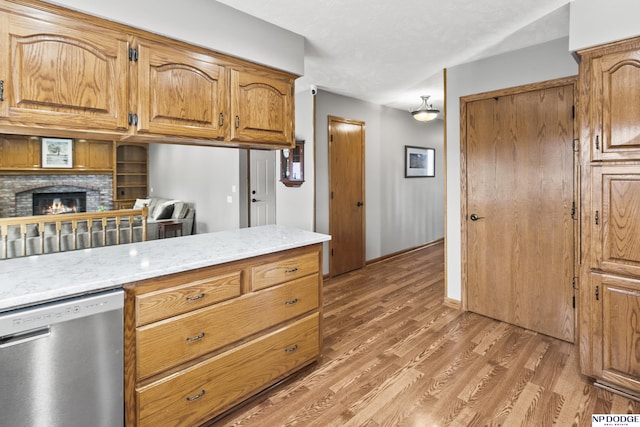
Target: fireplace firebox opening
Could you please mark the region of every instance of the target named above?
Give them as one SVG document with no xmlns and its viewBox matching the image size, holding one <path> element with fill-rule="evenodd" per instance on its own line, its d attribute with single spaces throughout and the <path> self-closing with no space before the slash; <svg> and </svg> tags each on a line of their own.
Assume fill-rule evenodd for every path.
<svg viewBox="0 0 640 427">
<path fill-rule="evenodd" d="M 48 215 L 68 213 L 73 213 L 86 212 L 86 192 L 59 192 L 55 193 L 33 193 L 33 215 Z"/>
</svg>

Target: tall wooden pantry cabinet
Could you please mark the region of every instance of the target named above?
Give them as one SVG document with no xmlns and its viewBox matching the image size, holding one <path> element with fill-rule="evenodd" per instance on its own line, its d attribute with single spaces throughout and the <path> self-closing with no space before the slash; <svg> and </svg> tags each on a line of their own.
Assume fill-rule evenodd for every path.
<svg viewBox="0 0 640 427">
<path fill-rule="evenodd" d="M 581 365 L 583 373 L 594 378 L 599 386 L 636 397 L 640 397 L 640 39 L 633 39 L 580 51 L 580 90 L 582 213 L 582 262 L 580 292 L 580 339 Z"/>
</svg>

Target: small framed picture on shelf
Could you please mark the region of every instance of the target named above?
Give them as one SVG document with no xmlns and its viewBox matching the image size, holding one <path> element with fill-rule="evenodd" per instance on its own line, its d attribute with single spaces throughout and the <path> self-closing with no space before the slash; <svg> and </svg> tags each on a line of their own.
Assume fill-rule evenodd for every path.
<svg viewBox="0 0 640 427">
<path fill-rule="evenodd" d="M 405 146 L 405 178 L 422 177 L 435 177 L 435 149 L 422 147 L 410 146 Z"/>
<path fill-rule="evenodd" d="M 42 168 L 73 168 L 73 139 L 47 138 L 42 138 Z"/>
</svg>

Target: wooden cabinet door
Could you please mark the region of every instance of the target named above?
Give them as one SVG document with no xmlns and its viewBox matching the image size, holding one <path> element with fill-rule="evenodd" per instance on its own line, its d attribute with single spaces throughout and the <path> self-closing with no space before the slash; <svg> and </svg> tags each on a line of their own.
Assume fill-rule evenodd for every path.
<svg viewBox="0 0 640 427">
<path fill-rule="evenodd" d="M 592 69 L 593 75 L 591 91 L 593 105 L 592 154 L 593 160 L 640 159 L 640 100 L 640 51 L 632 50 L 623 52 L 613 53 L 599 57 L 593 59 Z"/>
<path fill-rule="evenodd" d="M 42 12 L 39 19 L 13 14 L 1 15 L 0 44 L 0 70 L 4 93 L 0 108 L 0 123 L 11 125 L 44 129 L 85 130 L 110 134 L 123 134 L 127 127 L 128 85 L 128 56 L 127 35 L 121 33 L 52 15 Z"/>
<path fill-rule="evenodd" d="M 183 48 L 142 40 L 134 44 L 138 46 L 137 81 L 137 96 L 135 101 L 137 112 L 137 133 L 208 139 L 222 139 L 226 132 L 228 119 L 225 115 L 226 95 L 225 69 L 211 56 L 188 51 Z"/>
<path fill-rule="evenodd" d="M 113 170 L 113 141 L 99 141 L 79 139 L 74 141 L 74 168 L 89 170 Z"/>
<path fill-rule="evenodd" d="M 230 73 L 231 85 L 231 114 L 234 122 L 231 126 L 231 141 L 239 141 L 273 143 L 284 146 L 294 146 L 293 125 L 293 79 L 283 77 L 279 78 L 271 74 L 255 70 L 239 69 L 231 69 Z"/>
<path fill-rule="evenodd" d="M 640 276 L 640 174 L 636 165 L 621 165 L 617 166 L 592 167 L 592 201 L 593 205 L 592 220 L 592 228 L 594 267 L 603 271 Z"/>
<path fill-rule="evenodd" d="M 634 391 L 640 391 L 640 353 L 637 349 L 640 345 L 640 280 L 600 274 L 592 274 L 591 287 L 594 306 L 593 314 L 594 334 L 593 340 L 594 346 L 593 360 L 596 373 L 599 378 L 610 383 L 619 385 Z"/>
</svg>

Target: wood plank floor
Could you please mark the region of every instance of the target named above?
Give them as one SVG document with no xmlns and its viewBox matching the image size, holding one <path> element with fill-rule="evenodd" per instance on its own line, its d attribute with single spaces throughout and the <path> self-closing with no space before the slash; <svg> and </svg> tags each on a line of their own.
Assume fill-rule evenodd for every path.
<svg viewBox="0 0 640 427">
<path fill-rule="evenodd" d="M 579 372 L 576 346 L 568 343 L 478 315 L 443 306 L 443 244 L 438 244 L 370 265 L 361 270 L 324 281 L 325 330 L 324 356 L 321 363 L 315 364 L 216 422 L 216 426 L 466 426 L 591 426 L 591 413 L 640 413 L 640 404 L 592 386 Z"/>
</svg>

